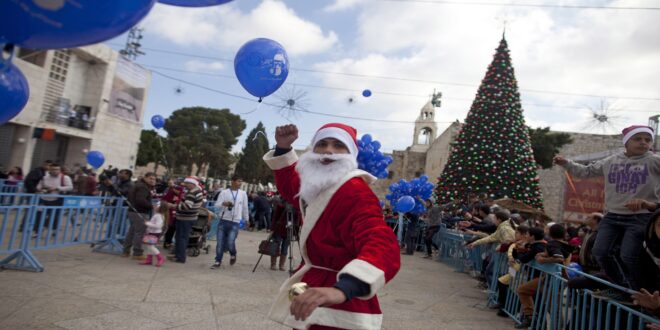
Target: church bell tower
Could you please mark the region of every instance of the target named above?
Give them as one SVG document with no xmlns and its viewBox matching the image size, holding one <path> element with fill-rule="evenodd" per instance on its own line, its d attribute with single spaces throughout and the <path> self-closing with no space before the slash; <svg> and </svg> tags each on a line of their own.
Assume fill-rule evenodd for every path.
<svg viewBox="0 0 660 330">
<path fill-rule="evenodd" d="M 411 147 L 411 151 L 426 152 L 430 145 L 435 139 L 437 135 L 437 125 L 434 119 L 436 107 L 440 107 L 441 101 L 440 102 L 441 95 L 440 91 L 439 93 L 433 92 L 432 99 L 421 108 L 420 113 L 415 122 L 413 144 Z"/>
</svg>

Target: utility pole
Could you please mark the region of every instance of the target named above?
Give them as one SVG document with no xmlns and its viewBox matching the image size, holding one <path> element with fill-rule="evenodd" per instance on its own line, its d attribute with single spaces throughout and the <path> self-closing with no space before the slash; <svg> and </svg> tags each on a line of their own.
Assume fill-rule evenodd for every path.
<svg viewBox="0 0 660 330">
<path fill-rule="evenodd" d="M 657 115 L 649 117 L 649 125 L 653 130 L 654 134 L 656 135 L 654 138 L 654 143 L 653 150 L 657 152 L 658 148 L 658 143 L 657 139 L 658 135 L 659 121 L 660 115 Z"/>
<path fill-rule="evenodd" d="M 143 37 L 142 34 L 143 28 L 134 27 L 130 29 L 127 39 L 126 44 L 124 49 L 119 51 L 120 54 L 124 56 L 129 60 L 133 61 L 140 55 L 145 55 L 145 53 L 140 50 L 141 45 L 140 41 Z"/>
</svg>

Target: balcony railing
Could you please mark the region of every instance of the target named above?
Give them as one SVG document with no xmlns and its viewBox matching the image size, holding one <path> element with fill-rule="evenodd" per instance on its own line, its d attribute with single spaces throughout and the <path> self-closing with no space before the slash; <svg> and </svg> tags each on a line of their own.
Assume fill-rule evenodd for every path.
<svg viewBox="0 0 660 330">
<path fill-rule="evenodd" d="M 77 105 L 72 108 L 66 99 L 61 99 L 58 105 L 53 106 L 47 111 L 43 113 L 43 118 L 45 121 L 74 128 L 88 131 L 93 129 L 95 118 L 90 116 L 91 111 L 91 107 Z"/>
</svg>

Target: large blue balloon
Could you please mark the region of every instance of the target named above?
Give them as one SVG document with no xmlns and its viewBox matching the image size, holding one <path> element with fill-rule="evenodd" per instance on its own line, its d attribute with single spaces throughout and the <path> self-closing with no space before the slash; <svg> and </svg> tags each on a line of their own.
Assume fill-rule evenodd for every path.
<svg viewBox="0 0 660 330">
<path fill-rule="evenodd" d="M 92 167 L 96 168 L 100 168 L 103 164 L 105 160 L 104 155 L 99 151 L 91 151 L 89 152 L 88 152 L 86 157 L 88 162 Z"/>
<path fill-rule="evenodd" d="M 568 268 L 566 271 L 568 279 L 572 279 L 580 275 L 576 271 L 582 272 L 582 268 L 579 263 L 571 262 L 567 268 Z"/>
<path fill-rule="evenodd" d="M 0 58 L 0 126 L 1 125 L 7 122 L 21 112 L 28 100 L 29 92 L 29 87 L 26 78 L 18 68 L 8 61 Z M 3 55 L 0 52 L 0 57 Z"/>
<path fill-rule="evenodd" d="M 257 38 L 248 42 L 241 47 L 235 57 L 234 64 L 235 73 L 242 86 L 253 96 L 261 98 L 269 95 L 276 91 L 284 82 L 288 76 L 289 66 L 288 56 L 284 48 L 278 42 L 264 38 Z"/>
<path fill-rule="evenodd" d="M 200 7 L 213 6 L 222 4 L 232 1 L 230 0 L 158 0 L 158 2 L 165 4 L 184 7 Z"/>
<path fill-rule="evenodd" d="M 415 201 L 413 197 L 409 196 L 402 196 L 397 202 L 396 207 L 397 211 L 402 212 L 408 212 L 412 210 L 415 206 Z"/>
<path fill-rule="evenodd" d="M 0 5 L 0 43 L 13 43 L 27 48 L 42 49 L 70 48 L 102 42 L 126 32 L 148 14 L 156 0 L 28 0 L 1 0 Z"/>
<path fill-rule="evenodd" d="M 160 115 L 154 115 L 153 117 L 152 115 L 151 121 L 152 125 L 157 129 L 159 129 L 163 127 L 165 123 L 165 119 Z"/>
</svg>

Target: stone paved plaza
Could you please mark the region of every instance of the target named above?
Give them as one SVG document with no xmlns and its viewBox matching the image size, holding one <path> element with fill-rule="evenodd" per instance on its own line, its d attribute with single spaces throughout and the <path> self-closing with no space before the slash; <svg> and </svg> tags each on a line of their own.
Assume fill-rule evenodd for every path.
<svg viewBox="0 0 660 330">
<path fill-rule="evenodd" d="M 161 268 L 137 265 L 136 261 L 113 255 L 93 253 L 88 245 L 35 253 L 46 269 L 43 273 L 6 270 L 0 271 L 0 329 L 288 329 L 269 320 L 266 316 L 272 297 L 287 276 L 286 272 L 269 270 L 269 259 L 265 256 L 254 274 L 251 271 L 258 258 L 257 249 L 258 242 L 266 237 L 266 233 L 241 231 L 237 240 L 238 261 L 235 266 L 214 270 L 208 269 L 213 260 L 213 252 L 189 259 L 186 264 L 165 263 Z M 485 308 L 485 293 L 475 287 L 475 281 L 441 263 L 421 258 L 420 252 L 413 256 L 402 256 L 402 267 L 398 275 L 379 295 L 384 315 L 383 329 L 487 329 L 492 330 L 513 328 L 513 321 L 495 316 L 495 311 Z"/>
</svg>

